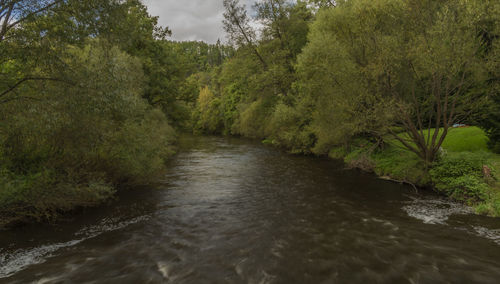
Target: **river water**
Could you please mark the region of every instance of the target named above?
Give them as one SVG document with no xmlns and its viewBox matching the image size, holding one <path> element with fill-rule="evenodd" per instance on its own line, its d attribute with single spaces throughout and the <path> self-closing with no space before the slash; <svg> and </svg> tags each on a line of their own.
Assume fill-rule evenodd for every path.
<svg viewBox="0 0 500 284">
<path fill-rule="evenodd" d="M 500 283 L 500 220 L 470 214 L 468 209 L 429 193 L 416 193 L 413 188 L 380 180 L 371 175 L 345 169 L 339 162 L 312 157 L 294 156 L 248 140 L 214 137 L 185 137 L 181 140 L 182 150 L 169 164 L 167 173 L 156 185 L 121 192 L 115 200 L 99 208 L 87 209 L 82 213 L 52 225 L 34 225 L 12 230 L 0 231 L 0 283 L 394 283 Z"/>
</svg>

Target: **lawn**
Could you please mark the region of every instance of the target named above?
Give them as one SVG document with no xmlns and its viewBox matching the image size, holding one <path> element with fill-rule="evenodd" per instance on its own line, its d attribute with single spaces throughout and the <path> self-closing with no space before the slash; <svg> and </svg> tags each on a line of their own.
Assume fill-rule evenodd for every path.
<svg viewBox="0 0 500 284">
<path fill-rule="evenodd" d="M 465 127 L 461 128 L 450 128 L 447 135 L 445 140 L 441 147 L 447 151 L 456 152 L 489 152 L 487 145 L 488 138 L 483 130 L 478 127 Z M 397 147 L 404 147 L 400 142 L 392 137 L 387 137 L 387 142 Z M 398 134 L 399 136 L 405 138 L 409 138 L 405 132 Z M 435 130 L 431 128 L 430 134 L 433 135 Z M 426 129 L 423 133 L 427 136 L 428 131 Z M 409 141 L 410 144 L 415 145 L 413 142 Z M 440 134 L 442 133 L 442 129 L 440 129 Z"/>
<path fill-rule="evenodd" d="M 442 147 L 448 151 L 457 152 L 476 152 L 483 151 L 488 152 L 487 143 L 488 139 L 485 134 L 483 130 L 477 127 L 466 127 L 464 128 L 452 128 L 449 132 L 442 146 Z"/>
</svg>

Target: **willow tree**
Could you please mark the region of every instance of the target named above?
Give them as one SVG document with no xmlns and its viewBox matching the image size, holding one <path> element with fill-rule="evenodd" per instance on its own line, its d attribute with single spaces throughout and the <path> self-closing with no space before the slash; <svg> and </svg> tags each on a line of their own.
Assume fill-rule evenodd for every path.
<svg viewBox="0 0 500 284">
<path fill-rule="evenodd" d="M 309 44 L 300 59 L 299 68 L 305 86 L 317 100 L 318 113 L 316 119 L 325 145 L 338 143 L 357 135 L 366 134 L 382 138 L 389 133 L 405 147 L 419 156 L 427 164 L 433 162 L 452 125 L 467 118 L 484 95 L 472 91 L 479 85 L 483 84 L 487 79 L 484 67 L 486 58 L 480 54 L 483 42 L 478 35 L 477 26 L 484 12 L 481 8 L 487 5 L 479 1 L 452 1 L 353 0 L 339 2 L 337 7 L 320 11 L 316 22 L 313 26 Z M 405 133 L 398 133 L 397 129 L 403 129 Z"/>
</svg>

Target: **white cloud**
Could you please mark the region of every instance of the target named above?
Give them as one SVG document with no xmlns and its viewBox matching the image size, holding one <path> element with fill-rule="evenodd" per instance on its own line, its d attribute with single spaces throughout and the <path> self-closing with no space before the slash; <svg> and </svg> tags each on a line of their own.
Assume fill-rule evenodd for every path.
<svg viewBox="0 0 500 284">
<path fill-rule="evenodd" d="M 154 16 L 159 16 L 159 24 L 168 27 L 172 30 L 172 39 L 181 41 L 186 40 L 199 40 L 211 43 L 215 43 L 219 39 L 225 41 L 226 37 L 222 26 L 224 8 L 221 0 L 144 0 L 144 3 L 148 8 L 149 13 Z M 252 6 L 253 0 L 245 0 L 241 2 L 246 4 L 248 9 Z"/>
</svg>

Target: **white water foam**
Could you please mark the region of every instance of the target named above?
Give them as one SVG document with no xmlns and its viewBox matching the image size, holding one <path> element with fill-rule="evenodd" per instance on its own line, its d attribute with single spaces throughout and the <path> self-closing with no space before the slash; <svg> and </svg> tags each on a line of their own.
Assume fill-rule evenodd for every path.
<svg viewBox="0 0 500 284">
<path fill-rule="evenodd" d="M 420 220 L 427 224 L 437 224 L 446 225 L 450 216 L 455 215 L 466 215 L 474 213 L 473 209 L 464 205 L 451 201 L 436 199 L 414 199 L 408 203 L 411 203 L 401 208 L 410 216 Z M 457 229 L 466 231 L 474 235 L 482 237 L 493 241 L 500 246 L 500 229 L 491 229 L 476 225 L 467 225 Z"/>
<path fill-rule="evenodd" d="M 157 265 L 158 270 L 162 275 L 164 279 L 169 279 L 170 270 L 170 266 L 165 262 L 158 262 Z"/>
<path fill-rule="evenodd" d="M 427 224 L 445 224 L 449 217 L 453 215 L 465 215 L 473 213 L 472 209 L 461 204 L 454 202 L 445 200 L 437 199 L 417 199 L 415 198 L 407 205 L 402 208 L 408 215 L 412 217 L 420 220 Z"/>
<path fill-rule="evenodd" d="M 53 256 L 52 253 L 62 248 L 73 246 L 83 241 L 85 239 L 81 239 L 77 240 L 73 240 L 68 242 L 46 245 L 26 250 L 18 250 L 14 252 L 0 255 L 0 278 L 5 278 L 11 276 L 16 273 L 22 270 L 31 265 L 42 263 L 49 257 Z"/>
<path fill-rule="evenodd" d="M 500 245 L 500 229 L 489 229 L 484 227 L 478 226 L 473 226 L 473 228 L 477 234 L 483 237 L 491 240 Z"/>
<path fill-rule="evenodd" d="M 141 216 L 130 220 L 119 222 L 117 220 L 109 219 L 105 219 L 98 225 L 88 227 L 78 231 L 75 235 L 80 237 L 80 238 L 66 242 L 39 246 L 34 248 L 17 250 L 9 253 L 3 253 L 0 250 L 0 279 L 12 276 L 18 272 L 23 270 L 32 265 L 43 263 L 49 258 L 53 256 L 55 252 L 61 249 L 76 245 L 84 241 L 98 236 L 104 233 L 121 229 L 133 224 L 149 219 L 149 216 Z"/>
</svg>

